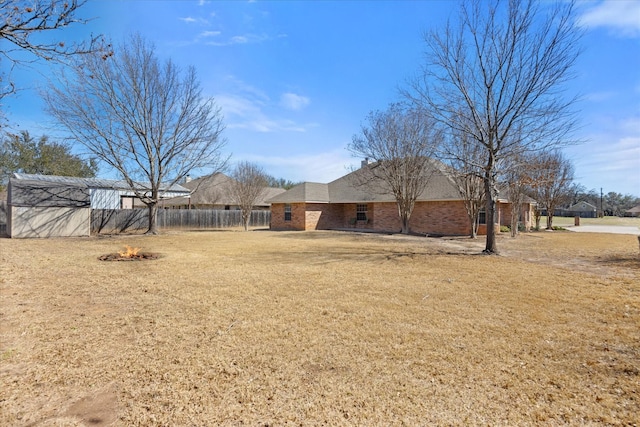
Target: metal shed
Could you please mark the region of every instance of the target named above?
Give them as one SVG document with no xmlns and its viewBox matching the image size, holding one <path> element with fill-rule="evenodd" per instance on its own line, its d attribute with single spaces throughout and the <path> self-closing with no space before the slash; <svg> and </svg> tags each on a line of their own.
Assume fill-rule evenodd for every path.
<svg viewBox="0 0 640 427">
<path fill-rule="evenodd" d="M 12 238 L 89 236 L 91 227 L 91 209 L 122 209 L 123 205 L 133 207 L 135 194 L 125 181 L 88 178 L 81 178 L 15 173 L 9 182 L 8 195 L 8 207 L 7 234 Z M 188 196 L 191 191 L 178 185 L 163 189 L 163 198 L 180 197 Z M 145 190 L 145 186 L 137 183 L 139 190 Z"/>
</svg>

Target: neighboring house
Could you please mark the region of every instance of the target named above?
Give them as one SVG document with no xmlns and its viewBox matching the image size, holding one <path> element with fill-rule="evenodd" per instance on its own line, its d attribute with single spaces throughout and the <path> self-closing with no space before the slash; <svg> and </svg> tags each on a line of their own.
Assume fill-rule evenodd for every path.
<svg viewBox="0 0 640 427">
<path fill-rule="evenodd" d="M 562 210 L 563 216 L 578 216 L 582 218 L 597 218 L 597 210 L 596 206 L 584 201 L 580 201 L 575 204 L 571 206 L 566 209 Z"/>
<path fill-rule="evenodd" d="M 235 210 L 240 208 L 235 203 L 231 194 L 231 186 L 234 179 L 222 173 L 216 173 L 192 180 L 189 180 L 181 185 L 192 191 L 190 197 L 184 197 L 166 201 L 162 206 L 169 207 L 173 207 L 203 209 L 216 209 Z M 254 205 L 254 210 L 267 210 L 271 207 L 267 200 L 286 191 L 281 188 L 265 187 L 265 189 Z"/>
<path fill-rule="evenodd" d="M 375 166 L 364 164 L 362 168 L 327 184 L 306 182 L 268 200 L 271 204 L 271 229 L 280 230 L 362 229 L 384 232 L 399 232 L 401 227 L 396 200 L 383 182 L 375 181 L 362 185 L 364 169 Z M 468 235 L 471 231 L 463 200 L 458 191 L 453 178 L 442 163 L 433 160 L 429 173 L 431 178 L 416 202 L 410 221 L 410 230 L 414 233 L 436 235 Z M 511 205 L 505 197 L 498 197 L 497 208 L 496 229 L 509 223 Z M 528 229 L 531 225 L 533 200 L 528 200 L 522 207 L 523 225 Z M 486 234 L 486 225 L 481 223 L 485 215 L 481 215 L 480 234 Z"/>
<path fill-rule="evenodd" d="M 43 237 L 88 236 L 90 233 L 91 209 L 128 209 L 145 206 L 135 195 L 125 181 L 26 174 L 17 173 L 10 179 L 8 191 L 8 210 L 7 233 L 10 237 Z M 168 188 L 161 188 L 161 198 L 187 197 L 191 191 L 178 185 L 174 185 Z M 142 183 L 137 189 L 142 190 L 146 188 Z"/>
<path fill-rule="evenodd" d="M 636 217 L 640 217 L 640 205 L 639 205 L 625 211 L 625 216 Z"/>
</svg>

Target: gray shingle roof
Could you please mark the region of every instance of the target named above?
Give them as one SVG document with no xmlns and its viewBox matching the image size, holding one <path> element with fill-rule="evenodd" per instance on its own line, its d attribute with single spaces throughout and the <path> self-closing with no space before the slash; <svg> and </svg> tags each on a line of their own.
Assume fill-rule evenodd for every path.
<svg viewBox="0 0 640 427">
<path fill-rule="evenodd" d="M 389 189 L 388 185 L 379 179 L 368 179 L 366 168 L 374 167 L 373 163 L 326 184 L 305 182 L 276 197 L 268 200 L 272 203 L 298 203 L 302 202 L 343 203 L 376 202 L 395 202 L 395 198 Z M 417 201 L 433 201 L 462 200 L 451 175 L 446 170 L 442 163 L 432 160 L 429 168 L 426 173 L 430 175 L 428 183 L 420 195 Z"/>
<path fill-rule="evenodd" d="M 209 205 L 235 205 L 236 202 L 230 197 L 232 178 L 220 172 L 195 179 L 182 185 L 191 190 L 191 204 L 204 206 Z M 263 194 L 256 201 L 254 206 L 269 206 L 268 199 L 286 191 L 285 189 L 270 187 L 265 187 Z M 188 198 L 179 198 L 171 201 L 169 204 L 176 205 L 189 203 Z"/>
<path fill-rule="evenodd" d="M 294 203 L 298 202 L 317 203 L 329 203 L 329 189 L 328 184 L 305 182 L 294 187 L 287 191 L 267 200 L 270 203 Z"/>
</svg>

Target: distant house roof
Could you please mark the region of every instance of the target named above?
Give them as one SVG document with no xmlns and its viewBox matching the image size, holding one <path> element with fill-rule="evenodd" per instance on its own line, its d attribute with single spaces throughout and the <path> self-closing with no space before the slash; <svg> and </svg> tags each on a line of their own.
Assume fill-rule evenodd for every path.
<svg viewBox="0 0 640 427">
<path fill-rule="evenodd" d="M 376 163 L 365 165 L 361 168 L 327 184 L 306 182 L 298 185 L 286 192 L 270 199 L 270 203 L 298 203 L 302 202 L 311 203 L 315 202 L 322 203 L 348 203 L 371 202 L 392 202 L 396 201 L 387 184 L 380 179 L 376 178 L 371 179 L 371 174 L 369 168 L 374 168 Z M 426 173 L 430 175 L 428 183 L 418 197 L 418 201 L 439 201 L 462 200 L 453 177 L 442 163 L 435 160 L 430 159 L 430 165 Z"/>
<path fill-rule="evenodd" d="M 80 188 L 99 189 L 131 190 L 131 188 L 125 180 L 112 180 L 97 178 L 85 178 L 34 174 L 14 173 L 12 178 L 22 181 L 28 181 L 42 183 L 48 183 L 60 185 L 66 185 Z M 160 190 L 165 192 L 189 194 L 190 190 L 178 184 L 174 184 L 170 186 L 161 185 Z M 148 185 L 140 182 L 136 182 L 136 189 L 141 190 L 148 189 Z"/>
<path fill-rule="evenodd" d="M 584 201 L 580 201 L 566 209 L 568 210 L 566 211 L 581 212 L 593 212 L 597 210 L 596 206 Z"/>
<path fill-rule="evenodd" d="M 234 205 L 235 203 L 230 195 L 231 191 L 231 184 L 235 181 L 231 177 L 219 172 L 213 174 L 198 178 L 187 182 L 181 185 L 191 190 L 191 204 L 203 206 L 224 205 Z M 254 205 L 269 207 L 267 200 L 287 190 L 281 188 L 265 187 L 264 191 Z M 172 200 L 171 204 L 176 205 L 189 203 L 188 198 L 180 198 Z"/>
<path fill-rule="evenodd" d="M 639 205 L 632 208 L 625 211 L 625 212 L 635 214 L 640 214 L 640 205 Z"/>
</svg>

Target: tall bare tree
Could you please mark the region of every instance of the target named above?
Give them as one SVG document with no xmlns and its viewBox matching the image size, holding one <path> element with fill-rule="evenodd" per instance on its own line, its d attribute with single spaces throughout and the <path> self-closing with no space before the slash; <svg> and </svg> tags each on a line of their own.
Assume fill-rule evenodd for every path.
<svg viewBox="0 0 640 427">
<path fill-rule="evenodd" d="M 430 111 L 439 122 L 449 127 L 455 132 L 465 133 L 484 150 L 482 170 L 486 203 L 486 217 L 488 225 L 494 223 L 501 163 L 518 153 L 543 150 L 566 142 L 574 126 L 575 119 L 572 108 L 576 98 L 564 96 L 565 83 L 573 77 L 572 69 L 579 54 L 579 40 L 582 32 L 575 27 L 573 3 L 560 2 L 542 6 L 535 0 L 493 0 L 489 2 L 478 0 L 467 0 L 462 3 L 458 23 L 448 23 L 444 29 L 426 35 L 427 60 L 418 78 L 414 80 L 406 94 L 412 100 Z M 485 253 L 498 253 L 494 227 L 488 226 Z"/>
<path fill-rule="evenodd" d="M 116 170 L 149 210 L 149 233 L 157 234 L 156 218 L 158 202 L 163 190 L 179 182 L 191 171 L 203 168 L 221 169 L 227 159 L 220 153 L 225 142 L 221 135 L 224 128 L 221 112 L 212 98 L 205 97 L 192 67 L 183 72 L 169 60 L 161 62 L 157 57 L 153 46 L 147 43 L 137 34 L 120 47 L 116 55 L 106 59 L 99 55 L 79 56 L 71 79 L 62 74 L 59 84 L 51 84 L 50 89 L 44 96 L 49 112 L 69 132 L 71 139 L 83 145 L 102 162 Z"/>
<path fill-rule="evenodd" d="M 42 38 L 41 33 L 45 32 L 50 33 L 61 30 L 73 24 L 82 24 L 88 21 L 78 17 L 78 11 L 85 4 L 87 0 L 1 0 L 0 5 L 0 41 L 6 41 L 5 47 L 0 50 L 0 63 L 5 60 L 10 64 L 2 69 L 12 71 L 15 66 L 31 62 L 38 58 L 50 61 L 64 61 L 76 55 L 99 51 L 106 55 L 110 55 L 109 47 L 102 44 L 102 36 L 93 36 L 84 43 L 74 43 L 66 42 L 61 39 Z M 16 89 L 9 76 L 0 74 L 0 99 L 14 92 Z M 27 52 L 32 55 L 23 56 L 22 52 Z"/>
<path fill-rule="evenodd" d="M 574 170 L 570 160 L 563 155 L 560 151 L 555 150 L 547 153 L 543 153 L 531 162 L 530 168 L 532 177 L 530 185 L 533 197 L 542 205 L 547 212 L 547 221 L 546 228 L 549 230 L 553 229 L 553 221 L 554 211 L 564 203 L 569 202 L 572 196 L 571 194 L 574 175 Z M 535 222 L 539 228 L 539 215 Z"/>
<path fill-rule="evenodd" d="M 396 200 L 403 234 L 409 233 L 409 222 L 416 200 L 428 183 L 432 164 L 432 157 L 441 139 L 440 134 L 423 112 L 405 108 L 399 104 L 393 104 L 385 111 L 371 112 L 367 118 L 367 124 L 362 126 L 361 134 L 354 136 L 349 148 L 355 155 L 366 158 L 374 162 L 359 176 L 365 180 L 359 185 L 366 185 L 373 189 L 380 182 L 391 191 Z"/>
<path fill-rule="evenodd" d="M 248 230 L 250 218 L 253 207 L 260 198 L 265 193 L 268 183 L 268 175 L 258 166 L 246 161 L 244 161 L 237 164 L 231 175 L 232 179 L 229 183 L 229 195 L 235 204 L 239 206 L 242 213 L 243 224 L 246 232 Z"/>
</svg>

